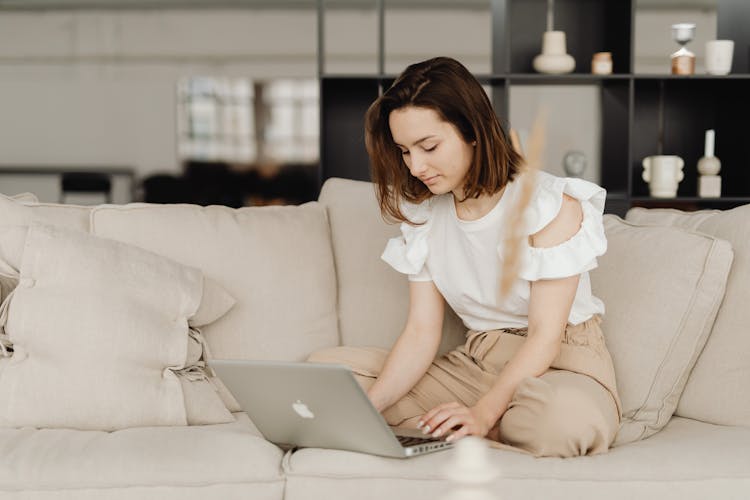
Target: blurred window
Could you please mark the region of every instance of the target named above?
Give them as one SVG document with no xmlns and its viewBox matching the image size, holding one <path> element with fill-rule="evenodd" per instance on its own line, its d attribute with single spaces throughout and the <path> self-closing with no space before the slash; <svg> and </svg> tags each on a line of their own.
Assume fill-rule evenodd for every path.
<svg viewBox="0 0 750 500">
<path fill-rule="evenodd" d="M 264 157 L 274 160 L 293 162 L 314 162 L 318 160 L 319 130 L 319 89 L 317 80 L 279 79 L 261 84 L 262 102 L 264 113 L 263 141 L 262 150 Z"/>
<path fill-rule="evenodd" d="M 257 156 L 255 120 L 253 114 L 254 89 L 249 79 L 195 77 L 182 80 L 178 83 L 178 156 L 184 160 L 217 160 L 237 162 L 249 162 L 255 160 Z"/>
<path fill-rule="evenodd" d="M 190 77 L 178 82 L 178 154 L 181 160 L 221 161 L 247 163 L 260 161 L 287 162 L 316 162 L 319 157 L 318 149 L 319 137 L 319 100 L 317 79 L 275 79 L 267 81 L 255 81 L 245 78 Z"/>
</svg>

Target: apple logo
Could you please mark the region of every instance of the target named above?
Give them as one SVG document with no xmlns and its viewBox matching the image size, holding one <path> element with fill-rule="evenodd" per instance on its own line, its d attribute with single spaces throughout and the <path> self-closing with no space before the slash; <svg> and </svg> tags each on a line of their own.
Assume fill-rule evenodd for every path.
<svg viewBox="0 0 750 500">
<path fill-rule="evenodd" d="M 309 409 L 307 405 L 299 400 L 298 400 L 291 406 L 297 414 L 303 418 L 310 419 L 314 418 L 313 412 Z"/>
</svg>

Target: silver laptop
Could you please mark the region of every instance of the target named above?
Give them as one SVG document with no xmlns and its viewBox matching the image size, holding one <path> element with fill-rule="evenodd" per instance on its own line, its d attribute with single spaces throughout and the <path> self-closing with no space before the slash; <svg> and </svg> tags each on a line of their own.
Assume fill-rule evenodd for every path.
<svg viewBox="0 0 750 500">
<path fill-rule="evenodd" d="M 427 437 L 418 431 L 391 428 L 373 406 L 348 367 L 342 365 L 234 360 L 213 360 L 209 363 L 266 439 L 274 443 L 302 447 L 328 448 L 355 451 L 390 457 L 409 457 L 450 447 L 451 443 Z"/>
</svg>

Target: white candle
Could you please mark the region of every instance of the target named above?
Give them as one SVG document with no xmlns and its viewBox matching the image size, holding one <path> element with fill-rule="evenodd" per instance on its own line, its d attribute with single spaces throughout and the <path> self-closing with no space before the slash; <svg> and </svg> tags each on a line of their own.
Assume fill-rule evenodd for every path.
<svg viewBox="0 0 750 500">
<path fill-rule="evenodd" d="M 547 11 L 547 31 L 553 31 L 554 27 L 554 0 L 548 0 Z"/>
<path fill-rule="evenodd" d="M 708 129 L 705 134 L 705 140 L 704 157 L 714 157 L 714 151 L 715 131 L 712 129 Z"/>
</svg>

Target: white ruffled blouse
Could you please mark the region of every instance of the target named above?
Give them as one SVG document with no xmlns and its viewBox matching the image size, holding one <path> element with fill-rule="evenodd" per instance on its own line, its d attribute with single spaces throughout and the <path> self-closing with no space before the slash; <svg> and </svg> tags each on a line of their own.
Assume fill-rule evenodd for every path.
<svg viewBox="0 0 750 500">
<path fill-rule="evenodd" d="M 605 253 L 607 244 L 602 221 L 606 192 L 603 188 L 582 179 L 557 177 L 540 171 L 536 179 L 536 188 L 524 218 L 526 235 L 535 234 L 551 222 L 560 211 L 564 193 L 581 202 L 583 214 L 580 230 L 568 240 L 554 247 L 538 248 L 530 246 L 527 238 L 523 238 L 522 259 L 518 276 L 509 294 L 501 299 L 499 287 L 504 252 L 503 241 L 508 213 L 516 205 L 520 192 L 518 181 L 509 183 L 499 202 L 479 220 L 465 221 L 458 218 L 452 193 L 435 196 L 418 205 L 405 203 L 401 211 L 412 221 L 425 223 L 419 226 L 401 223 L 401 236 L 390 239 L 381 258 L 399 272 L 409 275 L 410 281 L 433 281 L 440 292 L 469 329 L 481 331 L 528 326 L 528 308 L 531 281 L 581 275 L 573 305 L 568 320 L 572 324 L 579 324 L 595 314 L 604 314 L 604 303 L 592 295 L 588 271 L 597 267 L 597 257 Z"/>
</svg>

